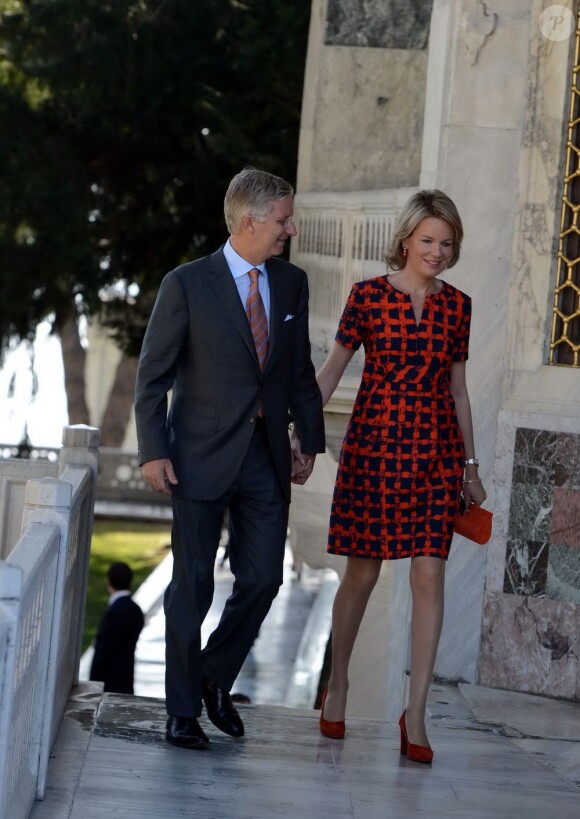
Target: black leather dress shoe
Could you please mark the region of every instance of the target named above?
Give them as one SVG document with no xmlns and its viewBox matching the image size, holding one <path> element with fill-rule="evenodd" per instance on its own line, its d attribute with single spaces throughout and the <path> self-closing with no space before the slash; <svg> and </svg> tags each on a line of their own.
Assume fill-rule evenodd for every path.
<svg viewBox="0 0 580 819">
<path fill-rule="evenodd" d="M 233 703 L 229 692 L 219 686 L 215 683 L 204 678 L 203 683 L 202 694 L 206 707 L 208 717 L 217 728 L 230 736 L 238 738 L 244 736 L 244 726 L 240 716 Z"/>
<path fill-rule="evenodd" d="M 197 719 L 193 718 L 185 718 L 173 716 L 169 716 L 166 725 L 166 738 L 168 742 L 179 747 L 198 750 L 205 749 L 209 746 L 209 740 L 199 724 Z"/>
</svg>

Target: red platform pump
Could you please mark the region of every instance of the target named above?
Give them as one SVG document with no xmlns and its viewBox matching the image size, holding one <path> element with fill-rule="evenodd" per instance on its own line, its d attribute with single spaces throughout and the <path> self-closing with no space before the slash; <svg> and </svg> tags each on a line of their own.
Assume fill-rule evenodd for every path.
<svg viewBox="0 0 580 819">
<path fill-rule="evenodd" d="M 407 756 L 409 760 L 422 763 L 429 764 L 432 762 L 434 754 L 430 746 L 423 746 L 411 743 L 408 740 L 405 718 L 406 711 L 404 711 L 399 721 L 400 733 L 401 740 L 400 743 L 400 753 Z"/>
<path fill-rule="evenodd" d="M 324 718 L 324 706 L 328 691 L 325 689 L 322 696 L 320 720 L 320 731 L 325 737 L 336 739 L 342 739 L 345 735 L 345 721 L 329 721 Z"/>
</svg>

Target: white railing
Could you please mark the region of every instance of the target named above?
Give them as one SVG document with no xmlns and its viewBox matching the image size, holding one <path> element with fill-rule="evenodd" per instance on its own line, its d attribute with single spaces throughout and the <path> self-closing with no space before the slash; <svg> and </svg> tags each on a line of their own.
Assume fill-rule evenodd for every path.
<svg viewBox="0 0 580 819">
<path fill-rule="evenodd" d="M 37 524 L 30 528 L 20 542 L 12 565 L 2 567 L 0 574 L 0 587 L 7 626 L 7 638 L 3 660 L 0 664 L 2 683 L 2 696 L 0 716 L 2 770 L 3 780 L 0 786 L 1 816 L 12 819 L 26 819 L 36 794 L 40 760 L 47 745 L 43 712 L 48 704 L 48 670 L 55 597 L 54 591 L 59 553 L 59 527 Z"/>
<path fill-rule="evenodd" d="M 360 192 L 309 192 L 296 195 L 296 220 L 298 235 L 292 242 L 291 259 L 308 272 L 310 291 L 311 336 L 315 354 L 325 356 L 332 344 L 341 313 L 353 283 L 360 280 L 386 273 L 385 257 L 395 219 L 402 206 L 418 188 L 401 188 Z"/>
<path fill-rule="evenodd" d="M 0 543 L 9 551 L 19 537 L 25 482 L 32 477 L 58 476 L 59 447 L 30 447 L 26 460 L 18 457 L 19 445 L 0 443 Z M 99 451 L 99 467 L 96 492 L 97 503 L 101 502 L 101 511 L 106 512 L 125 504 L 125 511 L 129 511 L 131 506 L 136 506 L 139 514 L 145 513 L 143 507 L 165 507 L 169 511 L 171 507 L 171 497 L 152 492 L 141 476 L 138 454 L 118 449 L 101 447 Z M 9 474 L 5 476 L 1 473 L 4 460 L 9 460 L 11 465 Z M 0 552 L 0 557 L 7 556 Z"/>
<path fill-rule="evenodd" d="M 0 558 L 6 559 L 14 547 L 21 534 L 22 528 L 22 517 L 26 484 L 29 479 L 58 476 L 58 462 L 36 461 L 14 458 L 0 461 Z"/>
<path fill-rule="evenodd" d="M 29 815 L 34 799 L 43 797 L 50 751 L 56 737 L 72 687 L 76 682 L 80 654 L 94 505 L 99 433 L 96 429 L 80 426 L 65 428 L 62 448 L 59 456 L 58 477 L 34 478 L 26 483 L 21 524 L 22 534 L 5 561 L 0 561 L 0 819 L 24 819 Z M 9 473 L 10 464 L 4 461 L 1 466 L 3 478 Z M 18 478 L 22 478 L 22 467 L 19 463 Z"/>
</svg>

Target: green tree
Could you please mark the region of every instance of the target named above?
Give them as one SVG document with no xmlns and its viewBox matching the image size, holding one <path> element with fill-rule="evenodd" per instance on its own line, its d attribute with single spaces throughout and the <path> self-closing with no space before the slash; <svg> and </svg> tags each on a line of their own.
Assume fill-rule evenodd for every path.
<svg viewBox="0 0 580 819">
<path fill-rule="evenodd" d="M 0 117 L 11 126 L 0 130 L 0 338 L 4 347 L 12 336 L 29 337 L 39 320 L 51 316 L 63 343 L 71 419 L 83 420 L 82 348 L 76 326 L 80 313 L 97 318 L 110 327 L 118 344 L 130 357 L 138 353 L 154 295 L 164 273 L 182 261 L 209 253 L 224 240 L 223 195 L 229 178 L 245 164 L 253 164 L 294 179 L 310 2 L 273 0 L 83 0 L 0 0 Z M 134 364 L 124 356 L 117 382 L 130 398 Z M 122 414 L 116 405 L 109 414 L 118 421 Z"/>
</svg>

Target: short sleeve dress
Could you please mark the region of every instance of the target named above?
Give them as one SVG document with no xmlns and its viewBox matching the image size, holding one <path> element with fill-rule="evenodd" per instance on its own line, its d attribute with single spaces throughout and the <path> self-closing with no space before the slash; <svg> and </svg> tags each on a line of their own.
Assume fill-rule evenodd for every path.
<svg viewBox="0 0 580 819">
<path fill-rule="evenodd" d="M 339 324 L 336 341 L 351 350 L 364 345 L 366 363 L 342 448 L 331 510 L 328 553 L 374 559 L 394 559 L 424 555 L 447 559 L 459 502 L 464 463 L 464 446 L 450 389 L 451 362 L 467 360 L 471 312 L 471 298 L 444 281 L 441 291 L 427 296 L 420 324 L 416 323 L 411 297 L 393 286 L 386 275 L 354 284 Z"/>
</svg>

